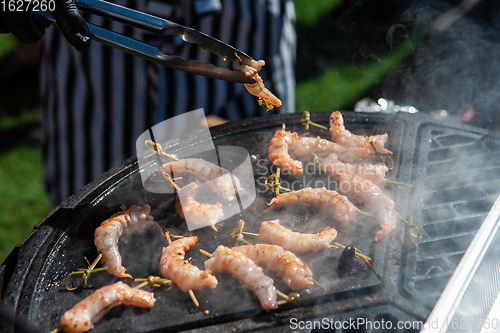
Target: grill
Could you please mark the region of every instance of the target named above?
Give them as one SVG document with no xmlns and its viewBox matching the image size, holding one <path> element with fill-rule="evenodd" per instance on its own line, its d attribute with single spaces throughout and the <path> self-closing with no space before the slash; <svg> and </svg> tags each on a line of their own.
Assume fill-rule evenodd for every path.
<svg viewBox="0 0 500 333">
<path fill-rule="evenodd" d="M 391 115 L 344 112 L 346 127 L 357 134 L 371 135 L 386 132 L 390 135 L 388 148 L 394 152 L 394 169 L 388 174 L 388 178 L 415 185 L 420 189 L 391 185 L 387 189 L 402 217 L 413 213 L 415 223 L 422 231 L 422 241 L 416 246 L 410 242 L 404 224 L 400 224 L 390 237 L 379 242 L 373 240 L 379 225 L 373 218 L 361 216 L 344 229 L 326 213 L 316 208 L 284 207 L 265 214 L 261 213 L 273 194 L 264 191 L 263 180 L 274 170 L 267 158 L 267 146 L 276 129 L 284 122 L 289 130 L 306 133 L 299 125 L 300 115 L 294 114 L 255 118 L 230 123 L 210 129 L 216 146 L 237 146 L 247 149 L 251 157 L 258 195 L 254 204 L 255 210 L 248 209 L 218 224 L 218 234 L 206 227 L 192 232 L 200 241 L 186 254 L 199 268 L 206 259 L 197 249 L 203 249 L 212 252 L 218 244 L 232 245 L 234 241 L 229 236 L 239 218 L 245 221 L 245 230 L 257 232 L 261 221 L 280 218 L 286 226 L 302 232 L 316 232 L 328 223 L 339 230 L 338 243 L 357 247 L 373 259 L 373 266 L 383 277 L 382 282 L 361 261 L 355 261 L 350 272 L 341 272 L 336 268 L 341 251 L 333 249 L 299 255 L 310 266 L 315 278 L 327 287 L 327 292 L 313 287 L 311 296 L 294 305 L 285 305 L 269 313 L 262 310 L 256 296 L 227 275 L 217 275 L 220 285 L 214 290 L 205 289 L 195 293 L 201 305 L 199 309 L 193 305 L 188 295 L 175 288 L 170 291 L 155 289 L 157 302 L 151 310 L 123 306 L 113 309 L 96 326 L 91 332 L 108 332 L 113 330 L 150 332 L 190 330 L 203 332 L 296 330 L 318 332 L 329 328 L 337 332 L 419 332 L 415 327 L 396 330 L 397 322 L 425 321 L 446 284 L 500 191 L 499 139 L 481 129 L 457 125 L 444 124 L 424 116 L 403 114 Z M 65 291 L 64 280 L 66 274 L 86 265 L 83 258 L 91 260 L 97 256 L 93 241 L 93 232 L 100 223 L 118 210 L 120 204 L 150 204 L 155 221 L 168 227 L 172 233 L 188 234 L 185 224 L 175 212 L 173 195 L 146 192 L 142 184 L 137 159 L 131 158 L 102 175 L 63 203 L 36 225 L 34 229 L 15 249 L 0 268 L 1 312 L 4 332 L 50 331 L 58 326 L 62 314 L 93 291 L 119 279 L 106 273 L 94 273 L 85 287 L 73 292 Z M 166 243 L 157 226 L 153 233 L 125 236 L 120 239 L 120 249 L 127 272 L 138 278 L 160 274 L 158 265 L 161 249 Z M 301 186 L 336 186 L 312 168 L 300 178 L 285 175 L 282 180 L 297 189 L 300 181 Z M 313 121 L 327 125 L 330 111 L 312 114 Z M 271 272 L 265 270 L 279 290 L 287 292 L 287 286 Z M 357 320 L 376 323 L 354 328 L 349 323 Z M 196 142 L 197 138 L 194 132 L 193 141 L 172 149 L 179 151 Z M 311 127 L 311 134 L 327 137 L 328 133 Z M 394 330 L 376 325 L 382 321 L 390 324 Z M 306 328 L 304 323 L 324 323 Z M 255 244 L 258 239 L 247 238 Z"/>
</svg>

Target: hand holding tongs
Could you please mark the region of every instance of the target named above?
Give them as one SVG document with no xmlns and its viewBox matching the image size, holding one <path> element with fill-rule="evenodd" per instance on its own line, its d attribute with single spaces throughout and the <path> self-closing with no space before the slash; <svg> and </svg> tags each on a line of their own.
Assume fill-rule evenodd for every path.
<svg viewBox="0 0 500 333">
<path fill-rule="evenodd" d="M 212 53 L 230 61 L 238 59 L 254 60 L 244 53 L 221 41 L 191 28 L 180 25 L 168 20 L 101 0 L 76 0 L 77 8 L 114 20 L 161 35 L 171 35 L 180 37 L 186 42 L 196 44 Z M 161 52 L 157 47 L 125 36 L 93 24 L 87 23 L 92 35 L 92 39 L 98 42 L 157 63 L 163 65 L 191 73 L 222 80 L 241 83 L 255 83 L 254 79 L 246 77 L 240 71 L 233 71 L 228 68 L 215 66 L 208 63 L 202 63 L 196 60 L 186 60 L 176 55 L 167 55 Z M 48 19 L 53 24 L 57 23 L 50 12 L 39 11 L 35 13 Z"/>
</svg>

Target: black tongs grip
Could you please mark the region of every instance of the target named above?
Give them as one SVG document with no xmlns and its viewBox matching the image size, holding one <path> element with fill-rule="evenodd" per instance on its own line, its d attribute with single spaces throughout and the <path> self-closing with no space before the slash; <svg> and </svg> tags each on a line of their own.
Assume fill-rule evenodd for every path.
<svg viewBox="0 0 500 333">
<path fill-rule="evenodd" d="M 187 42 L 196 44 L 214 54 L 222 57 L 226 60 L 233 61 L 238 58 L 252 60 L 248 55 L 221 41 L 191 28 L 183 26 L 168 20 L 102 0 L 76 0 L 77 5 L 80 9 L 145 30 L 158 34 L 177 36 Z M 91 32 L 93 40 L 154 62 L 163 65 L 191 73 L 228 81 L 243 83 L 255 83 L 254 79 L 246 77 L 240 72 L 224 67 L 218 67 L 208 63 L 202 63 L 196 60 L 186 60 L 176 55 L 167 55 L 161 52 L 157 47 L 125 36 L 90 23 L 87 23 Z M 36 12 L 41 16 L 49 19 L 52 23 L 56 23 L 52 15 L 48 12 Z"/>
</svg>

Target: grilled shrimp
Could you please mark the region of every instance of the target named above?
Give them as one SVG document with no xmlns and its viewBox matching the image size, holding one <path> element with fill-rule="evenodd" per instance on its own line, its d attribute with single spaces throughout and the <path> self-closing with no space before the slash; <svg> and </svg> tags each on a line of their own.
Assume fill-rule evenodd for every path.
<svg viewBox="0 0 500 333">
<path fill-rule="evenodd" d="M 331 154 L 325 158 L 321 161 L 321 165 L 322 171 L 338 180 L 341 173 L 353 174 L 360 176 L 378 185 L 382 185 L 386 183 L 385 174 L 388 170 L 387 166 L 380 164 L 375 165 L 371 164 L 354 164 L 356 165 L 341 162 L 335 154 Z"/>
<path fill-rule="evenodd" d="M 103 266 L 107 266 L 107 272 L 116 276 L 132 278 L 130 274 L 125 273 L 126 269 L 122 265 L 122 259 L 118 247 L 119 236 L 132 233 L 142 228 L 149 229 L 153 226 L 153 217 L 149 214 L 151 207 L 147 204 L 141 207 L 133 205 L 127 208 L 124 204 L 120 206 L 122 211 L 114 214 L 108 219 L 101 223 L 100 227 L 95 230 L 94 237 L 94 242 L 98 251 L 102 256 L 101 261 Z"/>
<path fill-rule="evenodd" d="M 212 257 L 205 262 L 205 268 L 213 273 L 223 272 L 231 274 L 235 278 L 243 285 L 254 292 L 258 297 L 262 307 L 267 311 L 277 308 L 277 298 L 276 289 L 273 284 L 273 280 L 264 274 L 262 268 L 256 265 L 253 261 L 243 254 L 219 244 L 216 250 L 212 253 Z"/>
<path fill-rule="evenodd" d="M 361 157 L 369 156 L 370 152 L 367 148 L 357 147 L 346 147 L 331 141 L 317 137 L 316 138 L 310 137 L 302 137 L 294 136 L 292 144 L 290 148 L 296 156 L 300 158 L 309 156 L 312 152 L 321 155 L 335 153 L 341 161 L 352 162 Z"/>
<path fill-rule="evenodd" d="M 233 66 L 233 70 L 235 70 L 239 71 L 245 75 L 245 77 L 251 77 L 257 74 L 261 69 L 261 67 L 265 65 L 265 61 L 263 60 L 246 60 L 246 59 L 242 61 L 241 63 L 239 59 L 235 59 L 232 64 Z"/>
<path fill-rule="evenodd" d="M 198 239 L 195 235 L 191 237 L 185 237 L 174 241 L 162 250 L 162 255 L 160 261 L 161 271 L 164 276 L 170 279 L 184 292 L 201 289 L 205 286 L 208 286 L 213 289 L 217 286 L 218 282 L 216 278 L 207 271 L 201 271 L 198 267 L 191 265 L 188 261 L 184 259 L 185 251 L 192 247 L 196 243 Z"/>
<path fill-rule="evenodd" d="M 286 250 L 297 252 L 309 252 L 329 248 L 331 242 L 337 237 L 337 231 L 330 227 L 323 228 L 321 232 L 316 234 L 304 234 L 292 231 L 280 225 L 278 220 L 271 221 L 266 221 L 262 222 L 259 232 L 259 236 L 266 241 L 279 246 Z"/>
<path fill-rule="evenodd" d="M 349 147 L 353 147 L 355 146 L 365 148 L 372 152 L 373 152 L 373 148 L 371 147 L 370 142 L 372 142 L 378 151 L 389 152 L 388 150 L 384 148 L 384 145 L 387 141 L 388 137 L 387 133 L 379 135 L 371 136 L 362 136 L 356 135 L 347 130 L 344 125 L 344 121 L 342 115 L 339 111 L 336 111 L 331 113 L 330 120 L 330 128 L 329 130 L 333 141 L 344 146 Z"/>
<path fill-rule="evenodd" d="M 65 313 L 61 319 L 61 328 L 66 332 L 72 333 L 75 332 L 86 332 L 93 328 L 95 323 L 99 320 L 114 307 L 123 304 L 128 305 L 132 305 L 144 308 L 150 308 L 154 306 L 156 300 L 153 293 L 140 289 L 135 289 L 122 282 L 117 283 L 100 288 Z"/>
<path fill-rule="evenodd" d="M 394 201 L 388 196 L 376 185 L 372 182 L 357 175 L 343 173 L 339 175 L 339 191 L 343 193 L 352 200 L 356 200 L 363 203 L 367 204 L 377 211 L 378 218 L 382 230 L 378 231 L 375 238 L 376 241 L 380 240 L 382 236 L 390 234 L 396 227 L 397 223 L 397 214 Z"/>
<path fill-rule="evenodd" d="M 351 221 L 355 219 L 358 213 L 358 209 L 344 196 L 335 191 L 324 188 L 312 188 L 308 187 L 297 191 L 280 193 L 268 203 L 270 207 L 263 212 L 265 213 L 272 210 L 278 206 L 288 206 L 305 204 L 306 205 L 318 207 L 329 211 L 343 226 L 347 226 Z"/>
<path fill-rule="evenodd" d="M 253 84 L 244 84 L 244 85 L 249 93 L 255 96 L 276 107 L 280 107 L 282 103 L 280 99 L 278 98 L 272 93 L 264 86 L 262 78 L 258 74 L 254 74 L 254 78 L 257 82 Z"/>
<path fill-rule="evenodd" d="M 302 174 L 303 170 L 302 162 L 291 158 L 288 151 L 289 148 L 298 137 L 297 133 L 292 133 L 289 131 L 281 130 L 277 130 L 270 142 L 268 150 L 268 155 L 271 162 L 275 165 L 283 170 L 288 171 L 295 175 L 299 176 Z"/>
<path fill-rule="evenodd" d="M 223 213 L 220 202 L 213 205 L 207 204 L 202 204 L 195 200 L 194 196 L 197 189 L 200 185 L 197 180 L 182 188 L 178 193 L 178 195 L 175 206 L 176 210 L 183 219 L 192 224 L 203 226 L 213 225 L 222 219 Z"/>
<path fill-rule="evenodd" d="M 229 201 L 234 200 L 234 193 L 241 190 L 239 179 L 227 170 L 221 167 L 202 159 L 192 158 L 188 158 L 166 163 L 161 166 L 161 170 L 165 172 L 184 173 L 192 174 L 203 180 L 208 182 L 212 186 L 219 190 L 224 198 Z"/>
<path fill-rule="evenodd" d="M 266 266 L 270 269 L 276 272 L 278 277 L 281 277 L 284 282 L 293 290 L 297 290 L 302 288 L 306 288 L 312 285 L 312 273 L 308 266 L 290 251 L 286 251 L 281 247 L 276 245 L 262 244 L 257 244 L 255 245 L 245 245 L 231 248 L 235 251 L 242 253 L 258 264 L 262 264 Z"/>
<path fill-rule="evenodd" d="M 307 157 L 312 153 L 323 155 L 333 153 L 337 154 L 340 160 L 351 162 L 361 157 L 367 156 L 371 153 L 367 148 L 357 147 L 346 147 L 328 140 L 323 139 L 319 137 L 299 137 L 297 133 L 283 130 L 278 130 L 274 135 L 270 142 L 268 153 L 271 162 L 282 169 L 288 171 L 297 176 L 301 175 L 303 171 L 303 163 L 290 157 L 290 151 L 299 158 Z"/>
<path fill-rule="evenodd" d="M 258 74 L 261 68 L 261 67 L 265 65 L 265 60 L 259 60 L 259 61 L 243 59 L 242 63 L 238 58 L 232 62 L 233 69 L 241 72 L 247 77 L 251 77 L 255 79 L 256 83 L 250 84 L 244 84 L 249 93 L 255 96 L 276 107 L 281 107 L 281 101 L 264 86 L 262 78 Z"/>
</svg>

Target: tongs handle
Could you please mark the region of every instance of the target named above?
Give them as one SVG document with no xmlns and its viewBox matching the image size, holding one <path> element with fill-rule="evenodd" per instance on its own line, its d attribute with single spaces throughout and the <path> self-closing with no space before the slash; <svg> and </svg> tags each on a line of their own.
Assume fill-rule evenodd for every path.
<svg viewBox="0 0 500 333">
<path fill-rule="evenodd" d="M 101 0 L 76 0 L 77 6 L 84 10 L 149 31 L 162 35 L 172 35 L 177 36 L 190 43 L 194 43 L 216 55 L 221 56 L 232 61 L 238 57 L 252 59 L 251 57 L 227 44 L 198 31 L 155 16 Z M 163 65 L 191 73 L 228 81 L 242 83 L 255 83 L 254 79 L 246 77 L 240 72 L 223 67 L 218 67 L 208 63 L 204 63 L 194 60 L 187 60 L 175 55 L 167 55 L 163 53 L 156 47 L 151 45 L 103 28 L 87 22 L 93 40 L 154 62 Z M 34 13 L 46 18 L 54 24 L 57 24 L 51 13 L 40 11 Z"/>
<path fill-rule="evenodd" d="M 161 33 L 162 29 L 165 27 L 175 23 L 165 19 L 115 4 L 110 2 L 98 0 L 75 0 L 76 3 L 79 8 L 95 14 L 101 16 L 109 18 L 113 20 L 122 22 L 146 30 L 156 33 Z"/>
<path fill-rule="evenodd" d="M 77 6 L 89 12 L 140 28 L 161 35 L 173 35 L 182 38 L 185 42 L 197 44 L 201 47 L 215 54 L 231 61 L 238 59 L 254 60 L 243 52 L 223 42 L 196 30 L 165 19 L 109 2 L 101 0 L 76 0 Z"/>
</svg>

